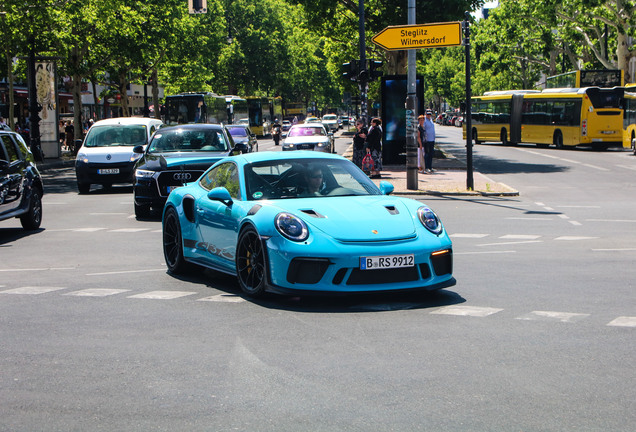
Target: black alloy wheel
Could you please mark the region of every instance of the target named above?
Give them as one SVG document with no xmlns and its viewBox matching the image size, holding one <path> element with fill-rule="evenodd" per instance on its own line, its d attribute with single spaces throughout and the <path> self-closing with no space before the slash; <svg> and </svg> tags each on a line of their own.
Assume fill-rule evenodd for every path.
<svg viewBox="0 0 636 432">
<path fill-rule="evenodd" d="M 239 237 L 236 255 L 236 271 L 240 287 L 243 292 L 253 298 L 262 296 L 266 290 L 266 259 L 263 244 L 257 232 L 254 228 L 250 227 L 242 231 Z"/>
<path fill-rule="evenodd" d="M 189 264 L 185 261 L 183 254 L 183 250 L 181 229 L 177 213 L 172 207 L 166 211 L 163 224 L 163 248 L 165 261 L 169 272 L 175 274 L 182 274 L 187 272 L 190 268 Z"/>
<path fill-rule="evenodd" d="M 42 202 L 40 193 L 37 189 L 33 189 L 30 200 L 29 204 L 29 208 L 27 212 L 20 217 L 21 224 L 24 229 L 29 230 L 36 230 L 40 227 L 42 219 Z"/>
</svg>

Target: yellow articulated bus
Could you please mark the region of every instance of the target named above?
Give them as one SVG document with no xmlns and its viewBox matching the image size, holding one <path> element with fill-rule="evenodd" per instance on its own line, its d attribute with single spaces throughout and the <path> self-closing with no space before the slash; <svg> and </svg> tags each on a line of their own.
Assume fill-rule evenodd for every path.
<svg viewBox="0 0 636 432">
<path fill-rule="evenodd" d="M 624 101 L 623 133 L 623 148 L 630 148 L 636 156 L 636 84 L 629 84 L 625 86 Z"/>
<path fill-rule="evenodd" d="M 471 137 L 476 144 L 483 142 L 500 142 L 504 144 L 533 143 L 540 147 L 546 147 L 553 145 L 557 148 L 570 148 L 580 145 L 590 145 L 597 149 L 606 149 L 611 146 L 623 146 L 623 111 L 622 107 L 623 89 L 618 87 L 609 89 L 595 87 L 580 88 L 546 89 L 542 91 L 530 90 L 522 90 L 487 92 L 483 96 L 472 98 Z M 464 137 L 466 137 L 466 123 L 464 123 Z"/>
</svg>

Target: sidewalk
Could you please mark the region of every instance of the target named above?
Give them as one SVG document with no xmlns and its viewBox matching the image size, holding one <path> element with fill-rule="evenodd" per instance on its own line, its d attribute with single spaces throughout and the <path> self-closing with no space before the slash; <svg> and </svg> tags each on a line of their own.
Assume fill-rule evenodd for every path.
<svg viewBox="0 0 636 432">
<path fill-rule="evenodd" d="M 502 183 L 496 182 L 484 175 L 473 170 L 473 179 L 474 191 L 467 190 L 467 177 L 466 164 L 449 153 L 444 152 L 437 144 L 433 166 L 435 170 L 432 174 L 418 174 L 418 190 L 408 190 L 407 183 L 406 166 L 390 165 L 383 167 L 382 178 L 373 180 L 377 185 L 382 179 L 394 184 L 394 195 L 437 195 L 460 196 L 519 196 L 518 191 Z M 61 158 L 48 159 L 35 163 L 42 172 L 53 168 L 74 167 L 74 157 L 65 153 Z M 350 160 L 352 156 L 352 145 L 342 155 Z"/>
<path fill-rule="evenodd" d="M 382 179 L 373 179 L 376 184 L 385 179 L 394 185 L 394 195 L 422 195 L 483 196 L 519 196 L 518 191 L 502 183 L 496 182 L 473 169 L 473 190 L 467 190 L 467 170 L 464 162 L 445 152 L 437 144 L 433 162 L 434 172 L 430 174 L 417 174 L 418 181 L 416 190 L 407 189 L 407 182 L 406 165 L 384 165 L 381 173 Z M 352 146 L 342 155 L 350 160 L 352 156 Z"/>
</svg>

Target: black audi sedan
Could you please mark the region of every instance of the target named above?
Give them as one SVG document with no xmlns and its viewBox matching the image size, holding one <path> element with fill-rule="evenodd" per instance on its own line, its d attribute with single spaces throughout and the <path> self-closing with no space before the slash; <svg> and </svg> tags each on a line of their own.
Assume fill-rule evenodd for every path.
<svg viewBox="0 0 636 432">
<path fill-rule="evenodd" d="M 36 167 L 33 155 L 20 135 L 14 132 L 4 130 L 0 130 L 0 221 L 15 217 L 20 219 L 21 224 L 25 230 L 35 230 L 39 228 L 42 220 L 42 207 L 43 185 L 40 174 Z"/>
<path fill-rule="evenodd" d="M 135 147 L 134 152 L 143 154 L 136 163 L 134 169 L 134 210 L 137 218 L 146 218 L 151 216 L 153 208 L 158 209 L 162 208 L 171 191 L 199 178 L 201 174 L 215 162 L 233 152 L 235 145 L 231 136 L 222 125 L 214 124 L 189 124 L 162 128 L 156 132 L 145 151 L 142 146 Z"/>
</svg>

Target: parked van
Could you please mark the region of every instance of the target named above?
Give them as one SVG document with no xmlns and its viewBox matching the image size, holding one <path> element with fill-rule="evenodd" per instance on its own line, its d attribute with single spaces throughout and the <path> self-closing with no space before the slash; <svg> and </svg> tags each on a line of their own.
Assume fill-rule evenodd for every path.
<svg viewBox="0 0 636 432">
<path fill-rule="evenodd" d="M 78 152 L 75 164 L 78 190 L 81 195 L 89 192 L 91 184 L 100 184 L 106 188 L 110 187 L 115 183 L 134 183 L 133 168 L 136 161 L 141 155 L 132 151 L 134 147 L 140 145 L 145 147 L 156 130 L 163 126 L 163 121 L 152 118 L 123 117 L 102 120 L 95 122 L 88 132 Z"/>
</svg>

